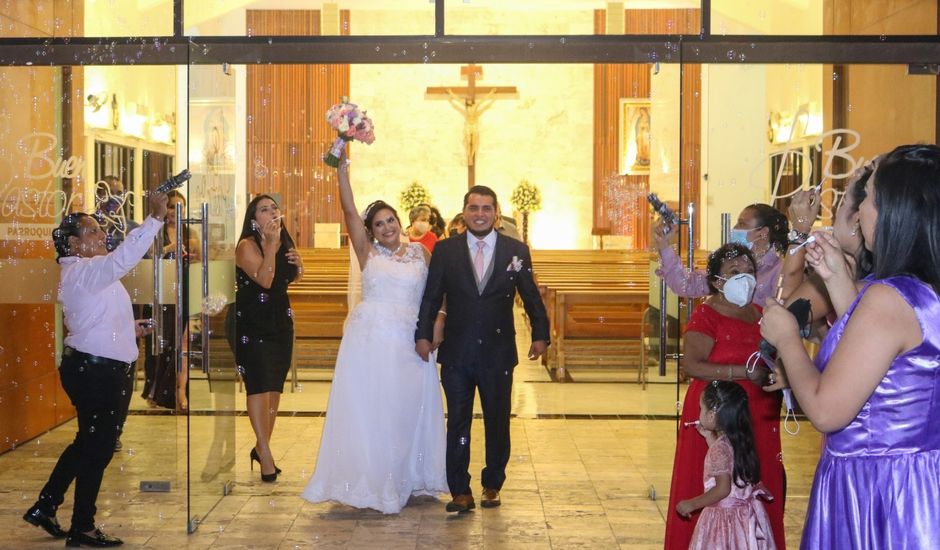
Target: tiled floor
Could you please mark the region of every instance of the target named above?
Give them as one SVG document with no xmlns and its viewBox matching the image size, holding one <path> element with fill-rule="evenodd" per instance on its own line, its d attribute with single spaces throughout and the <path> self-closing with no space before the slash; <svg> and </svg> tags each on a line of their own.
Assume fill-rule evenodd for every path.
<svg viewBox="0 0 940 550">
<path fill-rule="evenodd" d="M 123 439 L 124 447 L 107 469 L 96 516 L 103 529 L 124 539 L 129 547 L 168 548 L 467 548 L 548 549 L 661 548 L 674 448 L 675 421 L 663 418 L 675 413 L 676 385 L 652 384 L 644 391 L 630 381 L 636 372 L 620 376 L 622 382 L 584 374 L 577 383 L 554 384 L 537 364 L 523 364 L 516 370 L 514 394 L 513 449 L 501 507 L 457 516 L 444 513 L 443 499 L 417 498 L 396 517 L 329 504 L 309 504 L 298 497 L 314 467 L 329 388 L 328 382 L 307 379 L 297 392 L 285 392 L 272 446 L 283 474 L 274 485 L 261 483 L 258 472 L 250 472 L 247 454 L 254 442 L 246 416 L 178 416 L 139 414 L 130 416 Z M 73 421 L 0 457 L 0 548 L 58 548 L 63 545 L 19 519 L 31 503 L 62 448 L 74 435 Z M 808 492 L 819 448 L 819 436 L 806 424 L 798 436 L 783 435 L 788 478 L 787 535 L 790 548 L 797 548 Z M 226 399 L 219 386 L 211 397 L 204 382 L 194 377 L 191 384 L 193 410 L 215 407 L 244 411 L 244 394 L 236 393 Z M 478 481 L 483 453 L 482 421 L 473 423 L 471 475 Z M 173 489 L 169 493 L 140 492 L 142 480 L 170 480 Z M 67 528 L 71 509 L 71 493 L 58 516 Z M 187 453 L 191 453 L 193 466 L 187 507 Z M 186 535 L 187 523 L 195 515 L 201 522 L 194 534 Z M 229 496 L 221 497 L 225 479 L 232 480 Z M 146 405 L 136 401 L 133 408 L 146 410 Z"/>
</svg>

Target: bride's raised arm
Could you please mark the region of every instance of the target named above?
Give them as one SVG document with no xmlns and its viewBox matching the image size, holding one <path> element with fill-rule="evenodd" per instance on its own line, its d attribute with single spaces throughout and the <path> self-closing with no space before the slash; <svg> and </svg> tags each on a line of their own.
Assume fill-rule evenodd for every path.
<svg viewBox="0 0 940 550">
<path fill-rule="evenodd" d="M 361 270 L 365 267 L 371 245 L 371 240 L 356 206 L 349 178 L 348 167 L 345 148 L 344 147 L 337 170 L 340 201 L 346 223 L 350 244 L 355 250 Z"/>
</svg>

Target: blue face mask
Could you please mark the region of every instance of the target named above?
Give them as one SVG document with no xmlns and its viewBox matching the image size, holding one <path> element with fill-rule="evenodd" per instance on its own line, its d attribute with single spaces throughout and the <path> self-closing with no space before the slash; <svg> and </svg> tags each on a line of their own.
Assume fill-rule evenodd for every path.
<svg viewBox="0 0 940 550">
<path fill-rule="evenodd" d="M 753 248 L 753 243 L 748 240 L 748 235 L 751 230 L 739 229 L 732 229 L 730 233 L 729 242 L 742 245 L 750 250 Z"/>
</svg>

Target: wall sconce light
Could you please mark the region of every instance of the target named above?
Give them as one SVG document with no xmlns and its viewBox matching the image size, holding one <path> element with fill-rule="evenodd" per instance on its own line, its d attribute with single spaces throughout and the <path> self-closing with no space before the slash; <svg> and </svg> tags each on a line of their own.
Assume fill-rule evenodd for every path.
<svg viewBox="0 0 940 550">
<path fill-rule="evenodd" d="M 126 134 L 141 138 L 145 138 L 145 128 L 147 124 L 147 114 L 148 110 L 146 106 L 133 102 L 128 104 L 127 111 L 121 125 L 122 131 Z"/>
<path fill-rule="evenodd" d="M 779 112 L 773 111 L 769 113 L 767 135 L 770 143 L 781 144 L 815 135 L 821 134 L 823 124 L 822 115 L 816 107 L 815 101 L 800 105 L 795 114 L 785 111 Z"/>
<path fill-rule="evenodd" d="M 150 136 L 153 141 L 162 143 L 171 144 L 175 142 L 175 112 L 168 114 L 158 114 L 154 116 L 150 126 Z"/>
<path fill-rule="evenodd" d="M 85 123 L 90 127 L 102 129 L 113 129 L 112 121 L 113 95 L 109 92 L 90 93 L 86 97 L 84 113 Z"/>
<path fill-rule="evenodd" d="M 107 105 L 111 94 L 107 92 L 101 92 L 96 94 L 88 94 L 86 97 L 86 106 L 91 108 L 91 112 L 95 113 L 99 111 L 103 106 Z"/>
<path fill-rule="evenodd" d="M 796 125 L 804 126 L 804 124 L 799 122 L 799 113 L 794 117 L 788 112 L 771 112 L 768 121 L 768 137 L 770 142 L 774 144 L 782 144 L 790 142 L 792 138 L 800 137 L 794 134 L 794 129 Z"/>
</svg>

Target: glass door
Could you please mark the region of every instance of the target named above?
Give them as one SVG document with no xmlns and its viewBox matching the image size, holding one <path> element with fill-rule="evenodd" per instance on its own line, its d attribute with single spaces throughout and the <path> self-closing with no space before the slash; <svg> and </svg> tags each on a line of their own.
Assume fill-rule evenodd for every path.
<svg viewBox="0 0 940 550">
<path fill-rule="evenodd" d="M 187 284 L 190 319 L 190 352 L 185 363 L 189 378 L 189 407 L 187 447 L 189 490 L 189 532 L 194 531 L 202 520 L 229 491 L 234 480 L 236 452 L 235 417 L 237 410 L 235 400 L 238 387 L 233 350 L 234 338 L 234 251 L 237 240 L 236 189 L 244 189 L 244 181 L 237 187 L 237 164 L 244 141 L 235 138 L 244 135 L 236 117 L 236 88 L 244 67 L 190 66 L 180 77 L 186 84 L 188 113 L 185 132 L 188 166 L 192 176 L 188 186 L 190 236 L 199 242 L 200 252 L 198 258 L 191 256 Z"/>
<path fill-rule="evenodd" d="M 4 206 L 0 210 L 0 273 L 4 282 L 0 291 L 0 363 L 0 402 L 3 450 L 13 450 L 29 441 L 33 454 L 53 463 L 74 434 L 76 413 L 60 383 L 58 372 L 67 333 L 56 288 L 61 274 L 50 236 L 67 213 L 82 212 L 93 215 L 106 233 L 110 249 L 118 245 L 147 216 L 141 160 L 145 149 L 157 152 L 172 162 L 176 152 L 170 140 L 157 139 L 149 132 L 151 112 L 171 111 L 175 95 L 149 99 L 145 84 L 161 78 L 165 68 L 64 66 L 60 67 L 8 67 L 0 70 L 0 115 L 7 122 L 0 134 L 0 181 Z M 140 493 L 171 493 L 161 503 L 161 514 L 171 515 L 184 502 L 185 478 L 179 475 L 179 417 L 177 413 L 174 365 L 162 365 L 151 338 L 138 340 L 139 353 L 122 392 L 127 418 L 102 486 L 101 495 L 108 494 L 116 506 L 128 505 Z M 164 289 L 154 285 L 153 250 L 122 279 L 137 319 L 158 318 L 174 307 L 170 262 L 158 262 L 157 272 L 166 273 Z M 31 499 L 38 490 L 33 479 L 22 480 L 23 499 Z"/>
<path fill-rule="evenodd" d="M 703 249 L 712 250 L 722 243 L 722 220 L 729 215 L 733 225 L 740 214 L 755 202 L 770 205 L 789 217 L 789 227 L 801 232 L 833 230 L 837 210 L 856 207 L 852 198 L 853 174 L 869 160 L 902 144 L 936 142 L 936 77 L 918 74 L 906 65 L 741 64 L 702 65 L 703 123 L 701 132 L 703 144 L 702 219 L 699 229 Z M 783 462 L 786 472 L 786 517 L 803 518 L 822 439 L 796 405 L 796 410 L 779 425 Z M 818 188 L 818 210 L 810 212 L 790 209 L 795 192 Z M 790 291 L 790 277 L 809 281 L 815 276 L 798 263 L 793 274 L 784 279 L 783 299 L 802 291 Z M 805 345 L 814 354 L 827 327 L 825 314 L 816 316 L 818 330 Z M 798 545 L 799 529 L 789 528 L 787 544 Z M 856 254 L 858 243 L 844 243 L 845 254 Z M 886 107 L 883 97 L 905 97 Z M 792 258 L 789 254 L 778 253 L 783 262 Z M 780 418 L 788 416 L 785 401 Z M 844 237 L 852 232 L 850 227 L 840 233 Z M 835 314 L 828 314 L 829 323 L 835 320 Z"/>
</svg>

